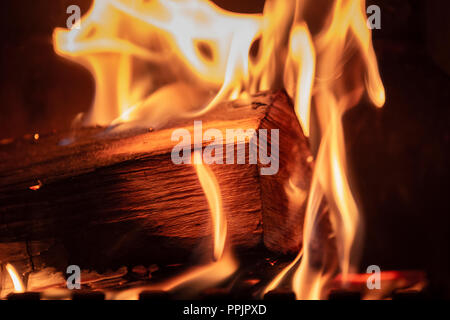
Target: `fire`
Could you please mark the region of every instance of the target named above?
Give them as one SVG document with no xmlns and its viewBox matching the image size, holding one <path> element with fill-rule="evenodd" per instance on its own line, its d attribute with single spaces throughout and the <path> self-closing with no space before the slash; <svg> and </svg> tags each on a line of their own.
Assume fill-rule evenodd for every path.
<svg viewBox="0 0 450 320">
<path fill-rule="evenodd" d="M 13 283 L 14 288 L 14 292 L 19 293 L 21 293 L 25 292 L 25 288 L 23 283 L 19 275 L 13 265 L 12 265 L 8 263 L 5 267 Z"/>
<path fill-rule="evenodd" d="M 140 291 L 147 290 L 160 290 L 169 291 L 180 287 L 189 285 L 191 289 L 199 291 L 222 281 L 226 279 L 236 271 L 238 266 L 234 259 L 230 249 L 226 247 L 227 227 L 226 215 L 223 211 L 220 188 L 214 174 L 211 169 L 203 164 L 201 152 L 196 151 L 193 156 L 195 161 L 193 161 L 198 178 L 207 199 L 210 208 L 213 230 L 213 242 L 214 262 L 194 268 L 180 275 L 159 284 L 143 288 L 136 288 L 122 292 L 115 298 L 120 299 L 136 299 Z"/>
<path fill-rule="evenodd" d="M 297 115 L 305 135 L 309 137 L 310 131 L 310 121 L 311 97 L 315 74 L 316 57 L 315 50 L 308 28 L 304 23 L 297 26 L 292 30 L 289 47 L 289 53 L 286 66 L 284 83 L 287 91 L 294 100 L 296 107 Z"/>
<path fill-rule="evenodd" d="M 303 250 L 301 250 L 295 259 L 285 268 L 270 282 L 268 286 L 264 289 L 263 294 L 265 294 L 277 288 L 281 283 L 287 275 L 290 270 L 296 266 L 301 259 L 303 255 Z"/>
<path fill-rule="evenodd" d="M 162 290 L 168 291 L 187 283 L 190 283 L 199 289 L 206 287 L 219 282 L 225 279 L 234 273 L 237 268 L 237 265 L 230 250 L 225 248 L 225 242 L 227 234 L 227 224 L 225 215 L 222 208 L 222 204 L 220 188 L 217 182 L 214 174 L 211 169 L 206 166 L 202 163 L 202 157 L 200 152 L 194 152 L 194 164 L 200 183 L 205 194 L 210 208 L 213 228 L 214 262 L 210 264 L 193 269 L 175 278 L 170 280 L 161 287 Z"/>
<path fill-rule="evenodd" d="M 360 253 L 361 221 L 357 205 L 349 182 L 342 122 L 343 113 L 358 103 L 365 90 L 375 106 L 380 107 L 384 104 L 385 95 L 371 41 L 371 34 L 366 24 L 365 1 L 336 1 L 328 19 L 328 28 L 317 35 L 315 42 L 318 57 L 316 74 L 317 80 L 313 101 L 318 111 L 318 115 L 321 126 L 322 139 L 316 161 L 315 168 L 306 215 L 304 238 L 304 245 L 311 243 L 316 229 L 319 215 L 318 207 L 321 197 L 325 197 L 330 208 L 330 219 L 336 240 L 339 268 L 345 282 L 347 274 L 355 271 Z M 301 264 L 294 277 L 293 284 L 298 298 L 309 299 L 322 299 L 335 271 L 314 270 L 309 262 L 309 252 L 305 248 L 305 253 Z"/>
<path fill-rule="evenodd" d="M 303 242 L 304 247 L 303 254 L 298 256 L 294 262 L 301 260 L 293 278 L 293 287 L 298 299 L 323 299 L 335 273 L 341 271 L 344 285 L 349 272 L 355 272 L 360 250 L 359 245 L 362 223 L 352 189 L 349 182 L 342 122 L 344 112 L 358 103 L 365 91 L 375 106 L 380 107 L 384 104 L 385 92 L 380 78 L 376 59 L 371 41 L 371 34 L 366 24 L 365 1 L 334 1 L 329 15 L 325 20 L 325 27 L 313 39 L 316 54 L 315 81 L 310 104 L 316 108 L 322 136 L 315 164 L 315 168 L 306 211 Z M 324 263 L 319 266 L 311 262 L 311 254 L 317 255 L 310 246 L 318 237 L 318 230 L 321 218 L 320 205 L 324 197 L 329 205 L 329 213 L 337 248 L 338 266 Z M 300 120 L 305 132 L 309 132 L 309 106 L 306 112 L 299 112 Z M 307 6 L 301 8 L 299 16 L 308 17 Z M 297 264 L 293 263 L 283 271 L 284 275 Z M 274 282 L 268 288 L 272 288 L 278 284 Z M 297 104 L 305 106 L 305 102 Z M 326 251 L 321 254 L 326 256 Z"/>
<path fill-rule="evenodd" d="M 202 158 L 201 153 L 197 152 L 194 155 L 194 162 L 197 174 L 203 190 L 205 193 L 211 212 L 214 234 L 214 258 L 216 261 L 221 258 L 224 250 L 227 231 L 227 225 L 226 218 L 222 210 L 222 204 L 219 185 L 212 172 L 208 167 L 202 164 Z"/>
<path fill-rule="evenodd" d="M 355 105 L 366 95 L 376 107 L 382 107 L 385 100 L 385 91 L 380 77 L 366 17 L 364 0 L 325 0 L 319 11 L 313 0 L 300 1 L 267 0 L 264 13 L 255 15 L 231 13 L 206 0 L 162 0 L 144 1 L 122 0 L 95 0 L 91 9 L 82 20 L 80 29 L 65 30 L 57 28 L 54 33 L 54 46 L 57 53 L 86 67 L 95 78 L 96 92 L 93 107 L 84 119 L 86 125 L 128 125 L 160 128 L 176 117 L 195 117 L 215 107 L 219 101 L 246 97 L 260 91 L 284 88 L 295 103 L 296 113 L 306 136 L 311 136 L 311 116 L 313 108 L 318 117 L 320 144 L 306 210 L 303 244 L 304 249 L 267 289 L 274 289 L 290 270 L 298 266 L 293 279 L 293 287 L 299 299 L 322 299 L 334 274 L 341 271 L 344 281 L 347 274 L 354 272 L 358 260 L 362 223 L 348 174 L 342 119 L 343 114 Z M 211 210 L 214 232 L 214 263 L 173 280 L 161 287 L 166 290 L 187 281 L 205 275 L 211 276 L 226 261 L 226 271 L 218 277 L 229 275 L 236 266 L 225 248 L 226 220 L 221 207 L 220 189 L 211 171 L 203 165 L 197 155 L 195 167 Z M 329 217 L 337 250 L 337 264 L 312 266 L 312 244 L 316 239 L 322 215 L 320 208 L 324 198 L 329 206 Z M 286 182 L 287 196 L 295 209 L 299 195 L 291 181 L 296 181 L 294 176 Z"/>
<path fill-rule="evenodd" d="M 39 190 L 43 185 L 41 181 L 40 180 L 36 181 L 39 183 L 36 185 L 30 186 L 29 189 L 35 191 Z"/>
<path fill-rule="evenodd" d="M 81 64 L 91 72 L 95 80 L 96 92 L 93 107 L 84 119 L 86 125 L 117 125 L 127 123 L 138 126 L 159 128 L 174 117 L 192 117 L 203 113 L 214 107 L 219 101 L 241 98 L 266 90 L 286 87 L 297 103 L 297 112 L 308 135 L 309 104 L 314 75 L 315 56 L 306 25 L 302 23 L 292 23 L 297 5 L 295 1 L 267 1 L 265 14 L 236 14 L 221 9 L 208 0 L 176 1 L 159 0 L 151 1 L 109 0 L 95 0 L 91 9 L 82 20 L 82 28 L 69 30 L 56 29 L 54 33 L 54 47 L 57 54 Z"/>
<path fill-rule="evenodd" d="M 212 99 L 211 92 L 218 92 L 222 84 L 227 82 L 231 77 L 229 65 L 236 65 L 236 69 L 243 67 L 246 72 L 248 62 L 243 63 L 240 50 L 245 46 L 249 49 L 252 41 L 260 28 L 261 18 L 226 12 L 205 0 L 183 1 L 173 1 L 95 0 L 91 9 L 83 19 L 81 29 L 64 30 L 56 29 L 54 33 L 54 47 L 58 54 L 81 64 L 90 70 L 96 82 L 96 94 L 93 108 L 86 118 L 84 123 L 106 125 L 127 122 L 155 127 L 161 126 L 165 120 L 190 111 L 208 103 Z"/>
</svg>

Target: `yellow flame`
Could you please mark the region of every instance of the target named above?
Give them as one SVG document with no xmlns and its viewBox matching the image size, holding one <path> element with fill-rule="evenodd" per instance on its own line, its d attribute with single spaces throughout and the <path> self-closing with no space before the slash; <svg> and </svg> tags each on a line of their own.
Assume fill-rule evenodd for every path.
<svg viewBox="0 0 450 320">
<path fill-rule="evenodd" d="M 196 116 L 206 112 L 224 100 L 243 98 L 260 91 L 281 88 L 285 85 L 295 102 L 298 115 L 306 134 L 309 134 L 309 104 L 315 69 L 315 54 L 307 26 L 301 22 L 292 25 L 298 1 L 267 1 L 264 15 L 231 13 L 206 0 L 184 0 L 172 1 L 164 0 L 144 1 L 122 0 L 94 0 L 92 7 L 82 20 L 80 29 L 66 30 L 58 27 L 54 33 L 53 40 L 56 53 L 86 67 L 93 75 L 96 87 L 95 102 L 85 120 L 86 125 L 105 125 L 132 122 L 133 125 L 159 128 L 172 118 Z"/>
<path fill-rule="evenodd" d="M 199 152 L 194 152 L 194 163 L 199 180 L 208 202 L 211 212 L 214 235 L 214 256 L 215 260 L 220 259 L 223 253 L 227 231 L 227 225 L 226 218 L 222 210 L 222 203 L 220 193 L 220 188 L 214 174 L 209 167 L 205 166 L 202 162 L 202 154 Z"/>
<path fill-rule="evenodd" d="M 6 263 L 6 269 L 13 283 L 14 288 L 14 292 L 18 293 L 22 293 L 25 292 L 24 286 L 22 281 L 14 266 L 8 263 L 7 265 Z"/>
<path fill-rule="evenodd" d="M 248 55 L 244 50 L 250 48 L 253 39 L 260 28 L 261 17 L 231 13 L 221 9 L 206 0 L 187 0 L 171 1 L 163 0 L 145 1 L 123 0 L 95 0 L 90 11 L 82 18 L 81 29 L 66 30 L 59 28 L 54 31 L 54 45 L 56 53 L 83 65 L 91 71 L 96 83 L 96 92 L 94 104 L 86 119 L 86 124 L 95 124 L 108 125 L 116 119 L 124 122 L 135 121 L 156 127 L 160 124 L 160 109 L 174 117 L 195 108 L 206 106 L 212 97 L 210 92 L 218 92 L 222 84 L 226 83 L 238 69 L 242 67 L 242 72 L 248 72 Z M 192 92 L 201 91 L 192 97 L 181 100 L 182 105 L 173 110 L 175 104 L 159 106 L 150 99 L 152 95 L 162 92 L 168 101 L 176 95 L 185 96 L 184 92 L 180 93 L 175 90 L 167 90 L 175 84 L 182 84 L 188 86 Z M 125 117 L 120 118 L 124 112 L 138 105 Z"/>
<path fill-rule="evenodd" d="M 319 220 L 318 204 L 324 195 L 329 206 L 329 214 L 336 240 L 339 268 L 345 282 L 346 275 L 355 268 L 359 255 L 359 237 L 361 233 L 361 223 L 357 205 L 348 180 L 348 176 L 345 146 L 342 124 L 342 116 L 345 111 L 357 104 L 365 90 L 376 107 L 381 107 L 384 103 L 384 89 L 378 71 L 377 63 L 371 41 L 371 34 L 366 25 L 365 1 L 344 1 L 336 0 L 327 26 L 314 40 L 318 57 L 316 74 L 317 80 L 313 100 L 317 110 L 322 133 L 322 139 L 317 156 L 304 227 L 304 256 L 293 278 L 293 287 L 299 299 L 321 299 L 325 297 L 326 289 L 334 274 L 338 270 L 329 267 L 325 270 L 325 265 L 319 267 L 311 265 L 310 260 L 311 255 L 308 245 L 317 237 L 316 233 Z"/>
<path fill-rule="evenodd" d="M 169 291 L 184 285 L 190 285 L 198 291 L 220 282 L 232 275 L 237 270 L 238 265 L 233 256 L 230 249 L 225 247 L 227 234 L 227 222 L 222 206 L 221 193 L 219 185 L 212 170 L 203 164 L 201 152 L 194 152 L 194 164 L 199 180 L 208 202 L 211 214 L 213 229 L 214 262 L 206 265 L 193 268 L 182 274 L 166 281 L 160 284 L 123 291 L 116 296 L 116 299 L 137 299 L 139 293 L 145 290 L 158 290 Z"/>
<path fill-rule="evenodd" d="M 277 275 L 266 287 L 263 292 L 263 294 L 265 294 L 275 289 L 280 286 L 281 283 L 285 278 L 289 271 L 291 271 L 297 264 L 301 259 L 303 255 L 303 250 L 301 250 L 293 261 L 279 273 Z"/>
<path fill-rule="evenodd" d="M 82 19 L 81 28 L 70 30 L 56 29 L 54 33 L 54 46 L 57 53 L 88 68 L 95 79 L 96 93 L 93 107 L 85 119 L 85 124 L 116 125 L 125 123 L 158 129 L 175 117 L 192 117 L 205 113 L 223 100 L 243 98 L 260 91 L 285 88 L 295 104 L 296 114 L 306 136 L 311 134 L 311 107 L 317 115 L 321 140 L 307 206 L 303 238 L 304 251 L 269 287 L 275 288 L 290 269 L 299 266 L 293 278 L 293 285 L 298 298 L 321 299 L 336 268 L 311 266 L 310 244 L 316 239 L 320 216 L 319 208 L 322 199 L 326 199 L 330 209 L 329 216 L 335 237 L 340 271 L 345 275 L 352 271 L 358 256 L 361 221 L 348 175 L 342 120 L 343 114 L 358 103 L 365 93 L 375 106 L 380 107 L 385 103 L 385 92 L 380 76 L 365 12 L 365 0 L 325 0 L 319 11 L 313 0 L 300 1 L 267 0 L 263 14 L 254 15 L 231 13 L 206 0 L 161 0 L 145 1 L 123 0 L 95 0 L 91 9 Z M 196 169 L 211 210 L 214 229 L 214 258 L 217 262 L 204 268 L 220 264 L 225 256 L 226 220 L 221 208 L 220 189 L 209 169 L 196 161 Z M 186 278 L 197 278 L 195 271 Z M 181 277 L 171 283 L 184 282 Z"/>
<path fill-rule="evenodd" d="M 310 133 L 310 109 L 312 104 L 316 108 L 321 132 L 321 141 L 316 160 L 305 217 L 302 253 L 276 277 L 266 290 L 276 288 L 284 276 L 298 264 L 298 268 L 293 277 L 293 287 L 298 299 L 320 299 L 324 298 L 330 282 L 337 271 L 341 271 L 344 282 L 348 273 L 354 271 L 360 250 L 361 220 L 348 177 L 348 173 L 342 122 L 344 112 L 357 104 L 365 92 L 376 107 L 381 107 L 385 101 L 385 92 L 379 73 L 376 58 L 371 40 L 371 31 L 366 27 L 365 0 L 332 0 L 325 2 L 332 5 L 320 31 L 309 40 L 307 29 L 301 27 L 298 35 L 292 30 L 288 62 L 296 61 L 298 83 L 293 82 L 294 77 L 285 71 L 285 87 L 296 103 L 297 114 L 306 135 Z M 329 217 L 336 243 L 338 259 L 338 269 L 324 258 L 321 266 L 311 262 L 313 254 L 318 255 L 310 245 L 319 238 L 318 233 L 320 218 L 319 206 L 324 197 L 329 205 Z M 307 1 L 301 5 L 298 1 L 296 19 L 300 21 L 297 26 L 308 25 L 309 12 L 312 2 Z M 292 49 L 295 37 L 302 39 L 300 49 Z M 312 90 L 310 86 L 310 77 L 315 77 Z M 324 256 L 331 254 L 324 252 Z"/>
<path fill-rule="evenodd" d="M 310 122 L 311 96 L 314 82 L 316 59 L 315 49 L 308 29 L 306 24 L 302 23 L 293 28 L 290 41 L 289 50 L 286 66 L 284 83 L 287 91 L 294 100 L 296 107 L 297 115 L 304 132 L 305 136 L 309 137 L 310 127 Z"/>
</svg>

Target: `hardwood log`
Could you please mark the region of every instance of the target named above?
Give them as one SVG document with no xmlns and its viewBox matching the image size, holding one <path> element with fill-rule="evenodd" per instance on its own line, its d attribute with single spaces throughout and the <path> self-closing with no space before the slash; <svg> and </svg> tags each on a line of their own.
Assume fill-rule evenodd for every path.
<svg viewBox="0 0 450 320">
<path fill-rule="evenodd" d="M 225 141 L 223 148 L 225 157 L 226 144 L 244 144 L 246 148 L 246 164 L 216 164 L 210 165 L 220 186 L 223 206 L 228 222 L 228 240 L 238 250 L 252 249 L 262 243 L 269 249 L 281 253 L 294 253 L 301 247 L 302 229 L 305 205 L 311 177 L 311 160 L 308 143 L 297 120 L 292 105 L 284 92 L 260 93 L 247 101 L 236 101 L 224 103 L 197 119 L 179 119 L 158 130 L 139 130 L 105 133 L 105 128 L 87 128 L 71 133 L 72 144 L 60 145 L 67 134 L 56 134 L 20 140 L 0 146 L 0 263 L 12 262 L 23 273 L 40 270 L 48 266 L 63 270 L 68 264 L 77 264 L 84 268 L 112 268 L 128 265 L 185 261 L 193 254 L 197 257 L 211 252 L 211 221 L 208 204 L 193 166 L 188 164 L 176 165 L 171 161 L 171 151 L 177 143 L 170 139 L 174 128 L 185 128 L 192 133 L 194 120 L 203 120 L 203 131 L 212 128 L 221 130 L 225 138 L 226 129 L 279 129 L 279 172 L 275 175 L 260 175 L 262 164 L 249 164 L 249 145 L 255 141 Z M 300 195 L 296 206 L 291 205 L 285 190 L 291 183 L 293 174 Z"/>
</svg>

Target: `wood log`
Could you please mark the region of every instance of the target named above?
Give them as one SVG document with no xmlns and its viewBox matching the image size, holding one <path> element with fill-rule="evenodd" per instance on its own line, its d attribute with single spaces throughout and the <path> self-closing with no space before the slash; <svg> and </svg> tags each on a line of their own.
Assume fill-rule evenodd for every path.
<svg viewBox="0 0 450 320">
<path fill-rule="evenodd" d="M 211 256 L 211 219 L 207 202 L 193 165 L 175 165 L 171 159 L 172 148 L 178 143 L 170 140 L 174 128 L 187 128 L 192 134 L 194 119 L 177 119 L 162 129 L 105 133 L 105 128 L 84 128 L 72 133 L 73 142 L 65 147 L 60 144 L 67 134 L 54 133 L 47 136 L 23 139 L 0 146 L 0 263 L 12 262 L 23 273 L 51 266 L 63 271 L 71 263 L 85 268 L 103 269 L 131 265 L 185 261 L 193 254 L 198 258 L 206 251 Z M 226 102 L 196 120 L 203 120 L 203 131 L 212 128 L 220 129 L 225 136 L 225 129 L 280 129 L 279 172 L 275 175 L 260 175 L 261 164 L 249 164 L 249 141 L 245 140 L 246 151 L 246 164 L 216 164 L 210 165 L 220 186 L 223 206 L 228 222 L 228 240 L 238 250 L 250 249 L 262 243 L 269 249 L 281 253 L 295 253 L 301 246 L 304 209 L 312 171 L 308 143 L 297 120 L 292 105 L 284 92 L 260 93 L 247 101 Z M 296 175 L 296 184 L 301 195 L 299 205 L 291 206 L 285 191 L 292 175 Z M 240 142 L 225 141 L 223 145 L 233 143 L 235 149 Z"/>
</svg>

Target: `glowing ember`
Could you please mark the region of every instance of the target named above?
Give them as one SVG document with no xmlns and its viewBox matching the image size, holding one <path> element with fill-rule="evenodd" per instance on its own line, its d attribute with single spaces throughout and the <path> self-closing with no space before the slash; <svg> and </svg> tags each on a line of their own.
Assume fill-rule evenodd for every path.
<svg viewBox="0 0 450 320">
<path fill-rule="evenodd" d="M 276 276 L 269 284 L 265 289 L 263 292 L 263 295 L 275 289 L 280 286 L 281 283 L 284 279 L 288 273 L 300 260 L 303 254 L 303 251 L 300 251 L 300 252 L 294 260 Z"/>
<path fill-rule="evenodd" d="M 13 141 L 14 143 L 14 139 L 10 138 L 5 138 L 7 139 L 0 139 L 0 145 L 7 145 L 12 143 Z"/>
<path fill-rule="evenodd" d="M 395 291 L 400 292 L 405 291 L 422 292 L 427 284 L 426 275 L 420 271 L 382 271 L 374 281 L 373 274 L 347 274 L 345 280 L 340 273 L 332 282 L 331 287 L 336 289 L 345 288 L 362 294 L 362 299 L 369 300 L 392 299 L 392 293 Z M 370 283 L 372 286 L 378 282 L 379 287 L 368 288 Z"/>
<path fill-rule="evenodd" d="M 36 185 L 30 186 L 29 189 L 35 191 L 39 190 L 42 186 L 43 185 L 41 181 L 39 180 L 38 179 L 38 184 Z"/>
</svg>

